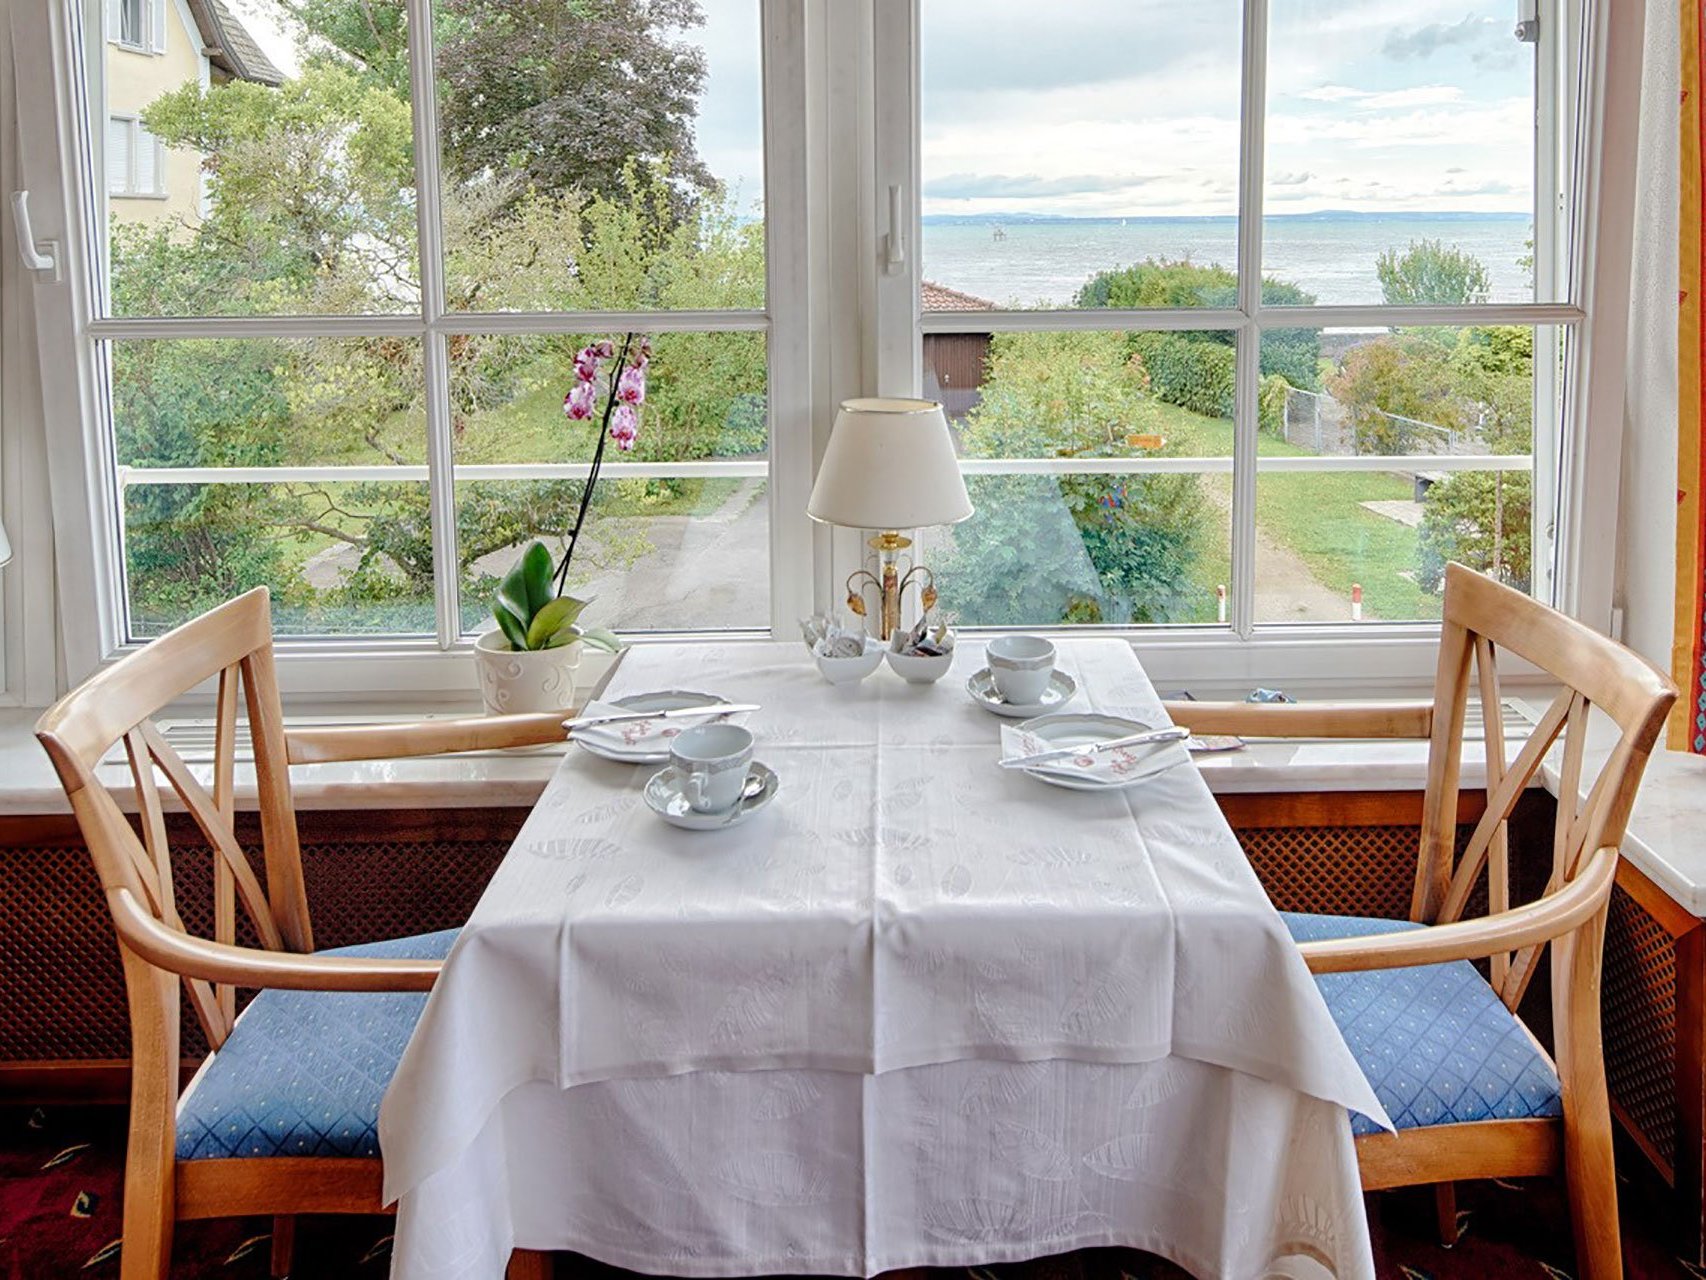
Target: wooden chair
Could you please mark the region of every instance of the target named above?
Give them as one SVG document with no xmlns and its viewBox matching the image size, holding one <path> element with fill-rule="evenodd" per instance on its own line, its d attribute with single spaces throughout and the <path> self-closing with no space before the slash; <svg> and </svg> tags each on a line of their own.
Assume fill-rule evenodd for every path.
<svg viewBox="0 0 1706 1280">
<path fill-rule="evenodd" d="M 1618 853 L 1641 774 L 1676 692 L 1670 681 L 1626 648 L 1490 579 L 1452 563 L 1447 569 L 1440 654 L 1433 703 L 1377 705 L 1273 705 L 1182 703 L 1168 707 L 1177 721 L 1199 732 L 1278 736 L 1428 739 L 1427 791 L 1410 922 L 1315 916 L 1286 917 L 1324 996 L 1399 1130 L 1390 1135 L 1359 1116 L 1357 1147 L 1366 1189 L 1436 1183 L 1442 1236 L 1455 1240 L 1454 1180 L 1563 1173 L 1570 1205 L 1579 1271 L 1585 1280 L 1611 1280 L 1622 1273 L 1611 1125 L 1602 1051 L 1599 1001 L 1602 947 Z M 1540 898 L 1511 904 L 1507 818 L 1561 733 L 1563 745 L 1550 875 Z M 1550 673 L 1562 689 L 1507 769 L 1496 655 L 1503 649 Z M 1487 804 L 1460 857 L 1456 855 L 1460 763 L 1472 668 L 1486 728 Z M 1549 942 L 1555 1062 L 1514 1014 Z M 1619 734 L 1585 801 L 1580 801 L 1590 707 L 1609 717 Z M 1368 1026 L 1359 1012 L 1381 1006 L 1410 1013 L 1405 1028 Z M 1485 870 L 1487 914 L 1463 918 Z"/>
<path fill-rule="evenodd" d="M 382 1212 L 376 1126 L 378 1100 L 426 997 L 432 985 L 454 933 L 315 954 L 287 766 L 530 745 L 562 740 L 561 715 L 551 714 L 351 728 L 286 730 L 275 676 L 268 592 L 256 589 L 178 628 L 96 675 L 43 715 L 36 728 L 65 788 L 112 913 L 128 994 L 132 1039 L 132 1082 L 123 1212 L 122 1279 L 159 1280 L 168 1274 L 175 1221 L 212 1217 L 273 1215 L 273 1275 L 290 1268 L 293 1214 Z M 162 777 L 213 849 L 214 938 L 187 933 L 176 902 L 160 782 Z M 203 787 L 149 718 L 188 690 L 217 678 L 216 748 L 211 792 Z M 264 885 L 235 837 L 233 781 L 241 685 L 252 742 L 264 849 Z M 213 1051 L 180 1100 L 180 983 Z M 139 821 L 134 828 L 94 770 L 120 742 L 134 782 Z M 268 1039 L 307 1035 L 313 1043 L 281 1046 L 297 1066 L 285 1085 L 315 1090 L 312 1100 L 266 1095 L 281 1084 Z M 306 1084 L 300 1054 L 336 1056 L 343 1047 L 362 1059 L 348 1072 L 335 1063 Z M 543 1275 L 544 1256 L 518 1253 L 511 1274 Z M 236 945 L 239 902 L 261 947 Z M 235 989 L 263 988 L 238 1022 Z M 296 1111 L 276 1126 L 266 1113 L 236 1118 L 244 1104 L 261 1113 Z"/>
</svg>

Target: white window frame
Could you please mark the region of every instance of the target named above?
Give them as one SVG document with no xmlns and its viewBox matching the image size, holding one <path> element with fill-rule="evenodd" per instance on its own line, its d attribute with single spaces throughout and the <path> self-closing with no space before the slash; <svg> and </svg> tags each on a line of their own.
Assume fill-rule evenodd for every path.
<svg viewBox="0 0 1706 1280">
<path fill-rule="evenodd" d="M 768 462 L 770 609 L 752 630 L 783 635 L 811 607 L 813 551 L 817 538 L 804 514 L 815 458 L 811 388 L 805 145 L 805 10 L 800 0 L 761 0 L 768 305 L 760 310 L 650 312 L 448 313 L 445 308 L 432 58 L 426 0 L 408 0 L 417 170 L 417 226 L 422 264 L 421 309 L 405 315 L 115 319 L 105 308 L 104 173 L 95 187 L 98 144 L 70 111 L 75 104 L 104 96 L 85 69 L 103 66 L 99 58 L 73 59 L 70 49 L 92 49 L 98 0 L 20 0 L 46 9 L 53 38 L 57 108 L 47 121 L 63 143 L 59 177 L 65 226 L 91 228 L 82 239 L 80 270 L 41 307 L 45 330 L 62 332 L 83 357 L 61 372 L 51 395 L 73 430 L 59 451 L 56 483 L 79 494 L 55 534 L 60 545 L 75 549 L 60 582 L 63 594 L 98 600 L 97 626 L 65 631 L 66 665 L 73 681 L 134 647 L 125 631 L 126 600 L 116 532 L 121 526 L 120 474 L 113 457 L 104 343 L 149 338 L 371 336 L 408 337 L 422 342 L 428 459 L 425 468 L 271 469 L 258 476 L 233 468 L 149 473 L 152 482 L 211 478 L 234 482 L 307 473 L 323 479 L 427 479 L 434 522 L 435 636 L 279 639 L 282 687 L 301 692 L 417 695 L 470 690 L 469 637 L 460 628 L 454 513 L 454 478 L 479 478 L 487 468 L 452 468 L 446 340 L 465 333 L 556 334 L 632 330 L 651 332 L 761 332 L 767 335 L 770 448 Z M 503 467 L 504 479 L 584 476 L 584 464 Z M 752 466 L 748 463 L 631 465 L 673 475 Z"/>
<path fill-rule="evenodd" d="M 136 115 L 122 112 L 110 112 L 107 118 L 111 123 L 122 123 L 127 126 L 126 173 L 123 188 L 114 189 L 109 180 L 106 185 L 107 198 L 154 200 L 166 200 L 169 194 L 166 181 L 167 151 L 160 139 L 148 132 Z M 152 146 L 155 158 L 154 171 L 158 186 L 151 190 L 140 189 L 137 182 L 139 152 L 143 145 Z M 103 162 L 103 174 L 107 168 Z"/>
<path fill-rule="evenodd" d="M 168 0 L 107 0 L 108 42 L 128 52 L 158 56 L 165 52 L 165 36 L 164 25 Z M 143 29 L 139 40 L 126 39 L 123 32 L 123 12 L 128 3 L 136 4 L 139 22 Z"/>
<path fill-rule="evenodd" d="M 42 351 L 79 351 L 81 359 L 42 360 L 55 561 L 62 680 L 73 683 L 124 651 L 122 571 L 113 534 L 119 513 L 101 338 L 382 333 L 422 339 L 430 404 L 447 373 L 442 342 L 456 332 L 579 332 L 637 326 L 650 330 L 763 330 L 769 334 L 771 606 L 767 629 L 786 638 L 801 614 L 838 604 L 838 584 L 862 550 L 857 533 L 812 526 L 802 513 L 838 401 L 862 393 L 915 393 L 919 383 L 918 255 L 898 274 L 882 270 L 888 186 L 917 192 L 916 0 L 762 0 L 768 304 L 764 311 L 660 314 L 445 316 L 425 299 L 421 316 L 102 320 L 105 246 L 82 229 L 101 226 L 103 173 L 80 122 L 103 89 L 83 80 L 84 61 L 99 65 L 105 24 L 87 22 L 79 0 L 16 0 L 22 65 L 44 83 L 24 95 L 25 174 L 39 237 L 63 243 L 61 284 L 35 282 L 34 311 Z M 1639 0 L 1589 0 L 1577 262 L 1588 262 L 1566 304 L 1412 311 L 1411 321 L 1553 323 L 1575 327 L 1580 367 L 1565 405 L 1567 428 L 1557 462 L 1562 520 L 1556 536 L 1557 603 L 1600 629 L 1609 626 L 1621 447 L 1623 372 L 1643 11 Z M 1232 628 L 1117 629 L 1134 640 L 1158 684 L 1214 692 L 1278 683 L 1301 694 L 1362 689 L 1385 694 L 1427 685 L 1437 651 L 1437 625 L 1252 626 L 1246 594 Z M 473 683 L 453 601 L 440 596 L 437 635 L 419 639 L 280 640 L 281 682 L 289 692 L 428 699 L 439 693 L 465 697 Z M 1290 314 L 1243 295 L 1226 313 L 982 313 L 980 326 L 1232 328 L 1240 333 L 1237 381 L 1244 421 L 1236 440 L 1239 509 L 1254 507 L 1254 334 L 1262 323 L 1346 324 L 1379 308 L 1313 308 Z M 434 511 L 449 531 L 448 425 L 436 410 L 429 421 Z M 422 185 L 435 189 L 431 94 L 416 92 L 414 106 Z M 422 200 L 420 234 L 429 290 L 442 290 L 432 200 Z M 1244 0 L 1244 48 L 1261 47 L 1269 0 Z M 1260 197 L 1260 147 L 1240 177 L 1246 213 Z M 1262 67 L 1244 57 L 1244 93 L 1260 92 Z M 909 247 L 921 242 L 916 201 L 901 226 Z M 1248 561 L 1253 522 L 1233 554 Z M 440 534 L 434 554 L 449 566 L 448 535 Z M 413 50 L 418 75 L 431 60 L 423 45 Z M 928 320 L 930 331 L 951 331 L 953 318 Z M 409 0 L 411 19 L 419 19 L 426 0 Z"/>
<path fill-rule="evenodd" d="M 1267 683 L 1305 694 L 1350 688 L 1423 690 L 1433 680 L 1438 623 L 1268 624 L 1254 619 L 1257 471 L 1343 469 L 1367 464 L 1356 458 L 1302 466 L 1290 459 L 1257 458 L 1258 337 L 1265 328 L 1387 325 L 1400 316 L 1406 324 L 1512 324 L 1550 326 L 1569 344 L 1564 387 L 1539 380 L 1538 394 L 1559 396 L 1560 438 L 1554 455 L 1537 429 L 1535 457 L 1504 461 L 1535 472 L 1537 492 L 1556 491 L 1557 527 L 1535 531 L 1536 593 L 1602 631 L 1611 626 L 1630 253 L 1644 7 L 1640 0 L 1583 0 L 1581 30 L 1558 19 L 1566 6 L 1542 0 L 1536 93 L 1567 101 L 1565 77 L 1579 72 L 1575 207 L 1566 212 L 1573 244 L 1550 244 L 1537 229 L 1536 255 L 1551 249 L 1563 277 L 1562 302 L 1395 309 L 1383 306 L 1267 306 L 1260 298 L 1265 110 L 1266 50 L 1270 0 L 1242 0 L 1238 292 L 1234 308 L 1165 311 L 1105 309 L 925 313 L 921 307 L 922 240 L 919 79 L 920 6 L 929 0 L 873 0 L 876 8 L 875 188 L 882 196 L 868 240 L 880 246 L 891 233 L 889 203 L 899 191 L 906 265 L 892 272 L 874 260 L 878 394 L 920 395 L 922 335 L 943 333 L 1084 330 L 1211 330 L 1237 333 L 1236 400 L 1233 459 L 1136 461 L 1130 470 L 1232 470 L 1232 567 L 1228 627 L 1073 628 L 1130 636 L 1159 684 L 1225 691 Z M 1554 137 L 1537 140 L 1537 164 L 1548 164 Z"/>
</svg>

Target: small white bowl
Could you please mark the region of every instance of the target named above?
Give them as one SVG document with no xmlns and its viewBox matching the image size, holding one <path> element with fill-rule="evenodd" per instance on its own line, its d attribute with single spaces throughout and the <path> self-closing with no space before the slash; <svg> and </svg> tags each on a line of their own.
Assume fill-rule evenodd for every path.
<svg viewBox="0 0 1706 1280">
<path fill-rule="evenodd" d="M 901 653 L 891 649 L 885 652 L 891 669 L 910 684 L 930 684 L 940 679 L 952 667 L 953 651 L 934 656 Z"/>
<path fill-rule="evenodd" d="M 864 652 L 861 656 L 848 658 L 826 657 L 814 649 L 813 656 L 820 673 L 832 684 L 839 685 L 861 681 L 872 673 L 883 661 L 884 648 L 876 639 L 867 635 L 864 639 Z"/>
</svg>

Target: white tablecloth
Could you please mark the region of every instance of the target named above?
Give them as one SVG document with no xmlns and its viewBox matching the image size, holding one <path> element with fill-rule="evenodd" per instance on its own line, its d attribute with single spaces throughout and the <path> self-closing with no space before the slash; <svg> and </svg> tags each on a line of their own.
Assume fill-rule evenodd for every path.
<svg viewBox="0 0 1706 1280">
<path fill-rule="evenodd" d="M 1099 1243 L 1151 1248 L 1204 1275 L 1259 1275 L 1287 1255 L 1347 1276 L 1372 1272 L 1345 1106 L 1385 1118 L 1198 772 L 1185 766 L 1129 792 L 1073 794 L 997 768 L 998 726 L 960 688 L 982 655 L 969 641 L 939 685 L 910 687 L 884 671 L 849 689 L 824 684 L 799 645 L 666 646 L 631 651 L 606 696 L 674 686 L 763 703 L 749 723 L 782 785 L 776 802 L 744 825 L 713 834 L 675 831 L 646 810 L 640 792 L 649 771 L 569 754 L 465 927 L 388 1094 L 380 1121 L 388 1199 L 401 1198 L 393 1275 L 412 1278 L 497 1276 L 510 1245 L 573 1249 L 633 1269 L 706 1277 L 782 1271 L 851 1274 L 1017 1258 Z M 1126 643 L 1109 640 L 1063 644 L 1061 665 L 1081 686 L 1074 707 L 1160 718 L 1156 696 Z"/>
</svg>

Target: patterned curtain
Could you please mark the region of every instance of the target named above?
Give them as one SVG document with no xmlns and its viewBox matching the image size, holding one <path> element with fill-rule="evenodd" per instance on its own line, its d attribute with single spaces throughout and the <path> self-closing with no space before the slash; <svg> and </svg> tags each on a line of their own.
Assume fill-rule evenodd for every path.
<svg viewBox="0 0 1706 1280">
<path fill-rule="evenodd" d="M 1702 14 L 1700 0 L 1689 0 L 1681 6 L 1680 195 L 1678 422 L 1678 501 L 1677 586 L 1674 617 L 1673 676 L 1683 692 L 1672 721 L 1669 744 L 1674 749 L 1706 753 L 1706 504 L 1706 406 L 1702 385 L 1702 341 L 1706 334 L 1706 242 L 1703 238 L 1702 109 Z"/>
</svg>

